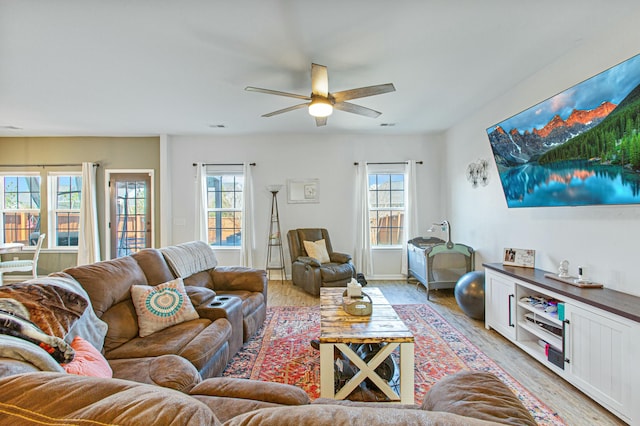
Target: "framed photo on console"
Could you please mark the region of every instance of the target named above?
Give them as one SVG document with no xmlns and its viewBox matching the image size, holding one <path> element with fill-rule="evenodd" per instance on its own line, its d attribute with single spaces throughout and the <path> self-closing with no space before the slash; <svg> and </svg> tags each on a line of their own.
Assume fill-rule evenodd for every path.
<svg viewBox="0 0 640 426">
<path fill-rule="evenodd" d="M 529 249 L 505 248 L 504 251 L 503 261 L 503 265 L 524 267 L 533 268 L 535 267 L 535 250 Z"/>
</svg>

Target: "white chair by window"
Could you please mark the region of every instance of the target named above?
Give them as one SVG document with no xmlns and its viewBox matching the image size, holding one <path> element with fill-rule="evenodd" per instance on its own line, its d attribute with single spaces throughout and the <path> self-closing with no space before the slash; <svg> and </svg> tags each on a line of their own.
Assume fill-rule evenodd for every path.
<svg viewBox="0 0 640 426">
<path fill-rule="evenodd" d="M 3 283 L 3 274 L 7 272 L 25 272 L 32 271 L 33 278 L 37 278 L 37 267 L 38 259 L 43 242 L 46 234 L 40 234 L 37 242 L 33 259 L 20 260 L 16 260 L 6 261 L 0 262 L 0 285 L 4 284 Z"/>
</svg>

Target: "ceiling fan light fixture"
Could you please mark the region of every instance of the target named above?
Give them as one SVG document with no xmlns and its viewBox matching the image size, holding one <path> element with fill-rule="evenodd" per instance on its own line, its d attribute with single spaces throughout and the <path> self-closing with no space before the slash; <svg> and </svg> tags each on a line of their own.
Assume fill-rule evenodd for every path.
<svg viewBox="0 0 640 426">
<path fill-rule="evenodd" d="M 326 117 L 332 114 L 333 111 L 333 107 L 329 100 L 320 98 L 315 98 L 310 102 L 308 109 L 309 114 L 314 117 Z"/>
</svg>

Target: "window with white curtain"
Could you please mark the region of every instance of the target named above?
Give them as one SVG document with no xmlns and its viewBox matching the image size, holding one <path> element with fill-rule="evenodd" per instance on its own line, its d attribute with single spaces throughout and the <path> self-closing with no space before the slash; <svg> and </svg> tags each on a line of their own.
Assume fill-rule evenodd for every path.
<svg viewBox="0 0 640 426">
<path fill-rule="evenodd" d="M 22 172 L 0 175 L 0 226 L 2 230 L 1 242 L 19 242 L 29 246 L 35 246 L 41 233 L 47 234 L 48 248 L 68 248 L 77 249 L 80 213 L 80 204 L 82 188 L 82 178 L 80 172 L 43 173 L 35 172 Z M 43 187 L 42 182 L 47 182 Z"/>
<path fill-rule="evenodd" d="M 78 242 L 82 185 L 82 177 L 80 172 L 76 173 L 64 172 L 66 173 L 49 173 L 48 180 L 50 190 L 49 203 L 49 246 L 59 248 L 78 247 Z"/>
<path fill-rule="evenodd" d="M 221 247 L 241 247 L 242 211 L 244 199 L 244 176 L 242 170 L 236 167 L 212 166 L 207 166 L 206 175 L 206 200 L 207 222 L 207 240 L 210 245 Z"/>
<path fill-rule="evenodd" d="M 399 165 L 369 166 L 368 185 L 369 223 L 371 247 L 394 247 L 401 246 L 404 238 L 404 220 L 406 215 L 405 196 L 406 183 L 405 182 L 404 165 Z"/>
<path fill-rule="evenodd" d="M 42 204 L 41 195 L 41 179 L 39 173 L 15 173 L 0 175 L 1 217 L 2 236 L 0 242 L 16 242 L 36 246 L 40 230 L 40 209 Z"/>
</svg>

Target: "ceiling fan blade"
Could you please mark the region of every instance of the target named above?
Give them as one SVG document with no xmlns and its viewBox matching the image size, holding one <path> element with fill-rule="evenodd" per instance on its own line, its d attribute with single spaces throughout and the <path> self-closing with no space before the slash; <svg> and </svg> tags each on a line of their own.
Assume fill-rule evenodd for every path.
<svg viewBox="0 0 640 426">
<path fill-rule="evenodd" d="M 337 102 L 334 104 L 334 108 L 346 112 L 354 113 L 356 114 L 373 118 L 379 117 L 382 113 L 378 111 L 358 105 L 346 102 Z"/>
<path fill-rule="evenodd" d="M 395 91 L 395 86 L 391 83 L 386 83 L 388 84 L 383 84 L 359 88 L 353 89 L 332 93 L 332 95 L 336 102 L 342 102 L 353 99 L 377 95 Z"/>
<path fill-rule="evenodd" d="M 262 115 L 262 117 L 269 117 L 287 112 L 303 108 L 308 106 L 310 104 L 306 103 L 303 103 L 286 108 Z"/>
<path fill-rule="evenodd" d="M 327 123 L 327 117 L 316 117 L 315 120 L 316 120 L 316 124 L 318 127 L 323 126 L 325 126 Z"/>
<path fill-rule="evenodd" d="M 312 94 L 321 96 L 326 98 L 328 95 L 328 74 L 327 67 L 325 66 L 312 63 L 311 74 Z"/>
<path fill-rule="evenodd" d="M 248 86 L 244 88 L 247 91 L 259 92 L 260 93 L 276 95 L 289 97 L 306 100 L 310 100 L 312 99 L 308 96 L 301 95 L 295 94 L 279 91 L 268 89 L 259 88 L 255 87 Z"/>
</svg>

